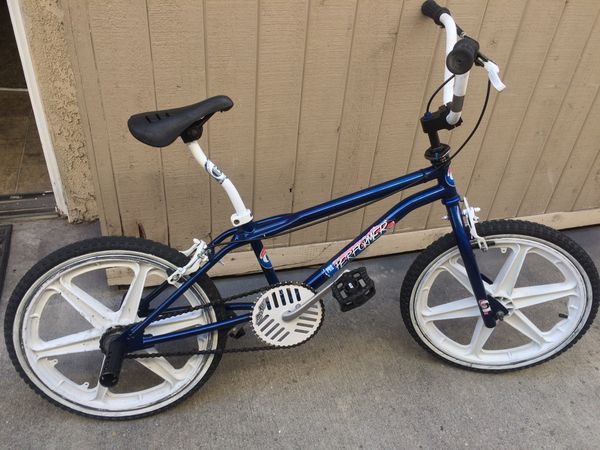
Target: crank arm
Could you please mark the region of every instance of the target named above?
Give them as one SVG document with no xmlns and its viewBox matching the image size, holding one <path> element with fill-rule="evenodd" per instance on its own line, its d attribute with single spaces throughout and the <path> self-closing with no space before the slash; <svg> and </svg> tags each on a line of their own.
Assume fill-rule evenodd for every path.
<svg viewBox="0 0 600 450">
<path fill-rule="evenodd" d="M 112 340 L 107 346 L 105 353 L 99 378 L 100 385 L 107 387 L 113 387 L 118 383 L 123 362 L 124 357 L 127 351 L 127 344 L 125 338 L 119 337 Z"/>
<path fill-rule="evenodd" d="M 346 270 L 337 277 L 337 278 L 328 284 L 324 287 L 312 297 L 303 303 L 296 304 L 294 308 L 290 310 L 286 311 L 282 314 L 282 319 L 287 322 L 292 320 L 296 318 L 311 307 L 315 303 L 325 294 L 329 291 L 341 276 L 351 271 Z"/>
</svg>

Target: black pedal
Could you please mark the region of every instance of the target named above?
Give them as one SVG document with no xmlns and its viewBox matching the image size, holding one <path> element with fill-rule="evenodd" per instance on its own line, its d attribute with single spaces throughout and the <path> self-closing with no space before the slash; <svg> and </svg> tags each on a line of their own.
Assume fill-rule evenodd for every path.
<svg viewBox="0 0 600 450">
<path fill-rule="evenodd" d="M 335 299 L 339 302 L 341 311 L 346 312 L 364 304 L 376 294 L 374 282 L 369 278 L 365 267 L 361 267 L 342 275 L 336 282 L 332 288 L 332 293 Z"/>
<path fill-rule="evenodd" d="M 246 333 L 244 327 L 240 326 L 236 326 L 232 328 L 231 328 L 228 333 L 229 337 L 236 339 L 240 339 L 241 337 L 245 336 Z"/>
</svg>

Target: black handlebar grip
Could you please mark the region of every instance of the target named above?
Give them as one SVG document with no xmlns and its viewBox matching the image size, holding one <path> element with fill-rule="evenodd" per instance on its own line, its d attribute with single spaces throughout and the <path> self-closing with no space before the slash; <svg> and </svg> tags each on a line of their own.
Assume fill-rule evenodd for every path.
<svg viewBox="0 0 600 450">
<path fill-rule="evenodd" d="M 465 36 L 455 44 L 454 48 L 448 55 L 446 59 L 446 64 L 450 72 L 456 75 L 461 75 L 467 73 L 472 67 L 479 50 L 479 45 L 477 41 L 467 36 Z"/>
<path fill-rule="evenodd" d="M 450 11 L 446 7 L 442 7 L 433 0 L 427 0 L 422 4 L 421 9 L 422 14 L 426 16 L 431 18 L 436 24 L 443 27 L 443 25 L 439 20 L 441 15 L 445 13 L 450 15 Z"/>
</svg>

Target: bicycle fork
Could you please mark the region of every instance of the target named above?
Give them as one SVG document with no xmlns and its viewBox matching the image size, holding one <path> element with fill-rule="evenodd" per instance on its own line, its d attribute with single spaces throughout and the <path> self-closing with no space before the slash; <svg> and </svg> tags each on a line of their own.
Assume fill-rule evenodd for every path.
<svg viewBox="0 0 600 450">
<path fill-rule="evenodd" d="M 491 328 L 495 328 L 497 320 L 508 314 L 508 310 L 496 299 L 487 293 L 482 278 L 473 250 L 473 246 L 466 231 L 462 213 L 460 207 L 460 198 L 456 196 L 446 200 L 442 200 L 448 211 L 448 218 L 451 224 L 469 281 L 471 285 L 481 316 L 486 327 Z"/>
</svg>

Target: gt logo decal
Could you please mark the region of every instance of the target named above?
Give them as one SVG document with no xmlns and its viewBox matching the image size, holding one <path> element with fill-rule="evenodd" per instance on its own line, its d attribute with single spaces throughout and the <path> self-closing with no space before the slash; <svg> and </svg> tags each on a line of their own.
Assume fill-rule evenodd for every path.
<svg viewBox="0 0 600 450">
<path fill-rule="evenodd" d="M 482 300 L 478 300 L 478 301 L 480 308 L 484 315 L 486 315 L 490 313 L 491 312 L 491 308 L 489 304 L 489 301 L 485 299 L 480 299 Z"/>
<path fill-rule="evenodd" d="M 272 268 L 272 264 L 267 254 L 267 252 L 265 248 L 264 247 L 261 251 L 259 258 L 259 262 L 262 267 L 267 269 L 271 269 Z"/>
<path fill-rule="evenodd" d="M 448 185 L 454 187 L 455 185 L 455 181 L 453 177 L 453 174 L 451 169 L 448 169 L 447 173 L 445 176 L 445 180 Z"/>
</svg>

